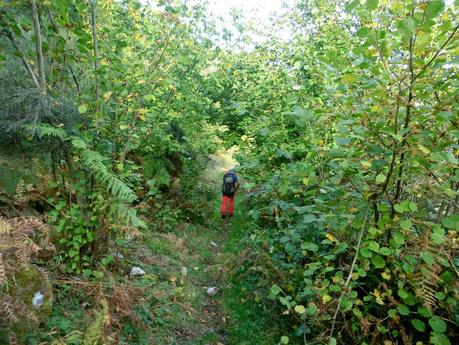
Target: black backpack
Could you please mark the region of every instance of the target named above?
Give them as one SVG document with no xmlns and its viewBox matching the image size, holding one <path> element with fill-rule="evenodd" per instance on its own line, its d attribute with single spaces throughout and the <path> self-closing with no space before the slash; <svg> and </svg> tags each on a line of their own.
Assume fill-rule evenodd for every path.
<svg viewBox="0 0 459 345">
<path fill-rule="evenodd" d="M 228 173 L 224 175 L 223 179 L 223 183 L 222 190 L 223 194 L 228 195 L 232 195 L 235 193 L 236 187 L 236 178 L 234 174 L 232 173 Z"/>
</svg>

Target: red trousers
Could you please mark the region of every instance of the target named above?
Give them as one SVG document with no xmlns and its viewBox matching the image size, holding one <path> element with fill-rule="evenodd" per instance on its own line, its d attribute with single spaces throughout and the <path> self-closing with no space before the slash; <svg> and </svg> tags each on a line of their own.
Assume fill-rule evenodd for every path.
<svg viewBox="0 0 459 345">
<path fill-rule="evenodd" d="M 229 201 L 229 215 L 230 217 L 233 213 L 234 209 L 234 195 L 232 196 L 223 195 L 222 197 L 221 214 L 224 215 L 226 214 L 227 205 L 228 199 Z"/>
</svg>

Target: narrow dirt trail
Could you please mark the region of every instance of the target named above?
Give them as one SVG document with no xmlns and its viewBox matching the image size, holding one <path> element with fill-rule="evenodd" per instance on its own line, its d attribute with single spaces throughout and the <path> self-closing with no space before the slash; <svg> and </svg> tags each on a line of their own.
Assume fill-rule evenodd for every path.
<svg viewBox="0 0 459 345">
<path fill-rule="evenodd" d="M 151 330 L 157 334 L 154 344 L 163 345 L 227 345 L 231 344 L 227 330 L 230 321 L 224 310 L 223 302 L 227 267 L 232 255 L 225 250 L 229 232 L 232 228 L 230 220 L 219 218 L 219 209 L 220 196 L 208 201 L 208 206 L 212 211 L 213 217 L 206 222 L 212 225 L 188 224 L 180 224 L 176 231 L 161 233 L 158 239 L 157 234 L 148 239 L 143 248 L 138 248 L 136 257 L 152 259 L 144 263 L 147 273 L 167 281 L 157 293 L 157 301 L 156 312 L 159 322 Z M 201 178 L 205 184 L 212 186 L 216 193 L 220 190 L 221 179 L 224 171 L 237 165 L 233 156 L 238 148 L 232 148 L 211 156 L 209 163 Z M 216 293 L 212 295 L 207 293 L 208 288 L 215 288 Z"/>
<path fill-rule="evenodd" d="M 145 327 L 143 330 L 126 324 L 123 327 L 123 341 L 119 344 L 190 345 L 221 345 L 242 344 L 236 339 L 231 339 L 231 332 L 239 327 L 239 321 L 229 315 L 233 312 L 227 307 L 228 295 L 234 292 L 229 282 L 235 255 L 239 254 L 233 247 L 233 242 L 237 242 L 241 236 L 235 234 L 243 227 L 241 222 L 244 218 L 242 196 L 236 196 L 235 217 L 222 219 L 219 213 L 221 180 L 225 171 L 238 165 L 234 158 L 237 148 L 233 148 L 217 153 L 210 158 L 206 169 L 199 178 L 201 183 L 213 191 L 203 207 L 209 208 L 202 213 L 207 218 L 203 220 L 190 220 L 184 223 L 182 218 L 178 219 L 170 215 L 164 226 L 156 231 L 149 232 L 145 237 L 130 245 L 131 251 L 127 255 L 129 266 L 138 266 L 145 270 L 145 275 L 131 280 L 132 285 L 145 291 L 142 304 L 136 306 L 136 314 Z M 216 294 L 210 294 L 206 292 L 210 288 L 215 288 Z"/>
<path fill-rule="evenodd" d="M 206 295 L 202 303 L 202 323 L 206 325 L 207 330 L 207 334 L 214 334 L 214 339 L 204 339 L 198 344 L 208 344 L 225 345 L 230 344 L 230 340 L 226 330 L 227 325 L 229 321 L 223 310 L 222 303 L 223 290 L 225 289 L 225 266 L 230 258 L 225 251 L 225 246 L 228 236 L 229 231 L 231 231 L 231 224 L 229 219 L 224 219 L 219 221 L 219 227 L 213 232 L 214 238 L 210 243 L 212 256 L 208 259 L 209 266 L 203 271 L 207 274 L 203 280 L 207 288 L 215 288 L 216 294 L 213 296 L 206 291 Z M 219 152 L 211 156 L 208 166 L 202 177 L 208 183 L 215 185 L 216 189 L 220 187 L 221 179 L 225 171 L 238 165 L 234 157 L 235 153 L 239 150 L 236 146 L 227 150 Z M 214 208 L 218 209 L 218 203 L 213 203 Z"/>
</svg>

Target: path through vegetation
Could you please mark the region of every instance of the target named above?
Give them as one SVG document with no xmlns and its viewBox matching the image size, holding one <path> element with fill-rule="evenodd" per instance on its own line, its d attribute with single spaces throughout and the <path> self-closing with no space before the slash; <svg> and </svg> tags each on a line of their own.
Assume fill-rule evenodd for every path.
<svg viewBox="0 0 459 345">
<path fill-rule="evenodd" d="M 0 344 L 48 345 L 177 344 L 271 345 L 342 344 L 373 345 L 452 345 L 459 334 L 459 0 L 279 0 L 279 12 L 266 16 L 269 1 L 256 0 L 265 10 L 253 15 L 234 9 L 229 16 L 212 15 L 213 1 L 228 4 L 234 1 L 164 0 L 0 0 Z M 223 220 L 218 216 L 222 172 L 236 164 L 244 186 L 236 201 L 236 216 Z"/>
</svg>

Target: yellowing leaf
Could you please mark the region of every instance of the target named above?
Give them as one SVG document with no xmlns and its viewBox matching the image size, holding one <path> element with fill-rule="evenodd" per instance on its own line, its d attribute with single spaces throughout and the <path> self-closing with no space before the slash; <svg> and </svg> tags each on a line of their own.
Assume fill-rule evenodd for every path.
<svg viewBox="0 0 459 345">
<path fill-rule="evenodd" d="M 387 271 L 384 272 L 380 275 L 384 278 L 382 279 L 389 280 L 390 280 L 391 276 L 389 272 Z"/>
<path fill-rule="evenodd" d="M 112 93 L 113 92 L 109 91 L 105 93 L 104 92 L 103 97 L 105 102 L 108 101 L 109 98 L 111 97 Z"/>
<path fill-rule="evenodd" d="M 359 80 L 357 76 L 352 74 L 348 74 L 350 75 L 346 75 L 341 78 L 343 82 L 343 83 L 348 84 L 353 84 L 357 82 Z"/>
<path fill-rule="evenodd" d="M 303 184 L 306 185 L 308 185 L 309 181 L 309 179 L 308 178 L 304 178 L 303 180 Z"/>
<path fill-rule="evenodd" d="M 122 124 L 120 124 L 119 127 L 121 130 L 125 130 L 129 128 L 129 126 Z"/>
<path fill-rule="evenodd" d="M 337 241 L 336 239 L 332 234 L 328 233 L 326 235 L 327 239 L 329 239 L 331 241 Z"/>
<path fill-rule="evenodd" d="M 297 314 L 301 314 L 305 313 L 305 307 L 302 305 L 298 305 L 294 307 L 295 312 L 299 313 Z"/>
<path fill-rule="evenodd" d="M 370 167 L 372 166 L 371 162 L 365 161 L 360 162 L 361 165 L 366 169 L 372 168 Z"/>
<path fill-rule="evenodd" d="M 378 112 L 379 108 L 380 110 L 380 105 L 378 104 L 371 107 L 371 109 L 372 112 Z"/>
<path fill-rule="evenodd" d="M 426 155 L 430 154 L 431 152 L 431 151 L 422 145 L 419 144 L 418 147 L 418 149 Z"/>
<path fill-rule="evenodd" d="M 332 297 L 330 295 L 326 294 L 327 295 L 322 296 L 322 300 L 325 304 L 326 303 L 332 300 Z"/>
</svg>

